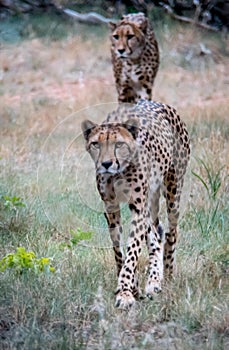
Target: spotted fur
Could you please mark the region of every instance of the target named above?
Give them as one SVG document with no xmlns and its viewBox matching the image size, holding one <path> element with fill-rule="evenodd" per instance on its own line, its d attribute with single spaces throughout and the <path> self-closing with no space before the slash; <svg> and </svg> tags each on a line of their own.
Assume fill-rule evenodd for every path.
<svg viewBox="0 0 229 350">
<path fill-rule="evenodd" d="M 140 99 L 146 99 L 150 100 L 152 96 L 152 88 L 159 64 L 159 54 L 158 45 L 152 28 L 150 25 L 148 20 L 143 13 L 125 15 L 117 24 L 110 23 L 111 33 L 111 50 L 112 62 L 119 102 L 128 102 L 132 103 L 136 102 Z"/>
<path fill-rule="evenodd" d="M 139 255 L 142 249 L 142 244 L 146 242 L 149 253 L 149 274 L 145 289 L 146 294 L 150 296 L 161 290 L 161 284 L 164 274 L 171 277 L 174 267 L 174 255 L 177 238 L 177 228 L 179 213 L 179 205 L 184 176 L 189 158 L 190 151 L 188 134 L 185 126 L 173 107 L 159 103 L 141 100 L 137 105 L 129 107 L 122 105 L 115 111 L 111 113 L 101 125 L 95 124 L 88 120 L 83 122 L 82 128 L 86 142 L 86 148 L 95 163 L 97 187 L 105 206 L 105 215 L 108 225 L 115 255 L 118 275 L 118 285 L 116 295 L 116 306 L 127 308 L 133 304 L 138 293 L 138 284 L 136 271 Z M 120 211 L 120 202 L 128 202 L 132 217 L 129 235 L 125 257 L 121 241 L 122 231 Z M 160 191 L 163 189 L 166 198 L 169 229 L 164 238 L 163 230 L 158 220 Z"/>
</svg>

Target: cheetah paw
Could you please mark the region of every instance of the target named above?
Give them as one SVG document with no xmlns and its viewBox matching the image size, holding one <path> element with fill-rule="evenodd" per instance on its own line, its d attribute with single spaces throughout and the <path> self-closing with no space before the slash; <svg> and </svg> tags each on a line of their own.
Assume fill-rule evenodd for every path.
<svg viewBox="0 0 229 350">
<path fill-rule="evenodd" d="M 153 295 L 154 296 L 162 291 L 161 286 L 161 284 L 159 283 L 147 283 L 145 290 L 145 292 L 146 296 L 150 299 L 153 299 Z"/>
<path fill-rule="evenodd" d="M 136 300 L 135 299 L 133 295 L 130 291 L 122 291 L 118 293 L 116 297 L 116 301 L 115 306 L 120 309 L 127 310 L 134 304 Z"/>
</svg>

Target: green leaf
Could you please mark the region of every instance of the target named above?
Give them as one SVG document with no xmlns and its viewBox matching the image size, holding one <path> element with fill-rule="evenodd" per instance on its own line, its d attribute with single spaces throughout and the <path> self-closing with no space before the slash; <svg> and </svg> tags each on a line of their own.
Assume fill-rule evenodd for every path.
<svg viewBox="0 0 229 350">
<path fill-rule="evenodd" d="M 4 205 L 7 209 L 16 210 L 18 206 L 19 207 L 23 207 L 27 206 L 25 204 L 20 197 L 14 196 L 12 197 L 5 195 L 1 197 L 4 201 Z"/>
<path fill-rule="evenodd" d="M 81 241 L 88 240 L 90 240 L 93 234 L 92 232 L 88 231 L 84 232 L 86 231 L 81 231 L 81 230 L 79 227 L 76 232 L 74 230 L 70 230 L 70 234 L 72 235 L 72 239 L 70 239 L 71 244 L 76 245 Z"/>
</svg>

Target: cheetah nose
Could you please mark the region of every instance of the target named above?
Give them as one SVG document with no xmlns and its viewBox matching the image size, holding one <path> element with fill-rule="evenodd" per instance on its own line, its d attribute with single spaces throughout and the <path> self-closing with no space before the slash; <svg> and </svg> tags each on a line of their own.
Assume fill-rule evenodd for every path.
<svg viewBox="0 0 229 350">
<path fill-rule="evenodd" d="M 102 166 L 106 169 L 107 169 L 112 165 L 112 161 L 104 161 L 106 162 L 102 162 Z"/>
<path fill-rule="evenodd" d="M 125 49 L 118 49 L 118 51 L 121 55 L 122 54 L 125 52 Z"/>
</svg>

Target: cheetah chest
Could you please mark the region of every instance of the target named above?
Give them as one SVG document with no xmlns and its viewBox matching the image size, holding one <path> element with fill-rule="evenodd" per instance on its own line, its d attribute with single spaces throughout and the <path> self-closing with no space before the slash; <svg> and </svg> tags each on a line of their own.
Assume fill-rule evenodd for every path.
<svg viewBox="0 0 229 350">
<path fill-rule="evenodd" d="M 125 61 L 124 63 L 123 61 L 123 67 L 121 77 L 121 83 L 124 84 L 127 82 L 131 82 L 131 84 L 138 88 L 142 85 L 141 81 L 139 78 L 142 72 L 142 67 L 141 69 L 140 64 L 133 64 L 133 63 L 129 61 Z"/>
</svg>

